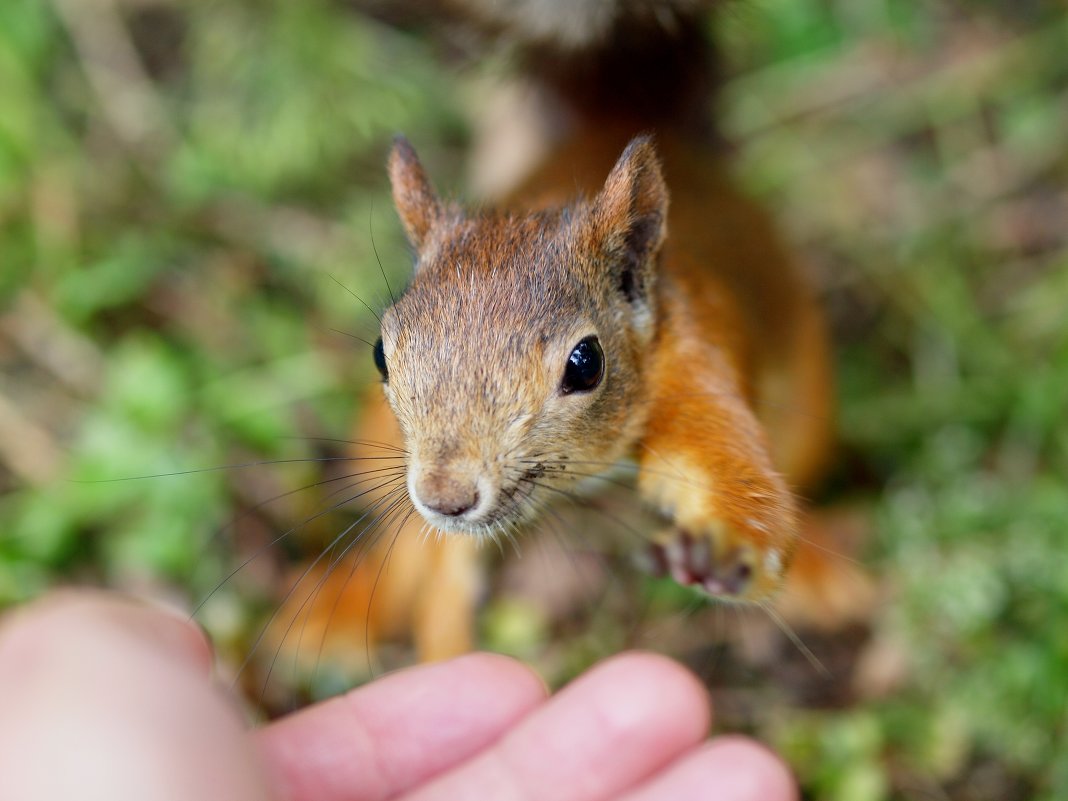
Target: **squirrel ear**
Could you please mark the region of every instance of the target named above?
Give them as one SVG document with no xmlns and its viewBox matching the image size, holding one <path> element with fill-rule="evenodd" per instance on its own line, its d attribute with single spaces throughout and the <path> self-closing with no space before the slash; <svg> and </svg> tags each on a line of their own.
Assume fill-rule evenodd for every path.
<svg viewBox="0 0 1068 801">
<path fill-rule="evenodd" d="M 651 136 L 638 136 L 630 142 L 609 175 L 604 187 L 593 203 L 593 220 L 604 247 L 620 265 L 619 285 L 629 301 L 645 299 L 655 275 L 655 258 L 666 235 L 666 222 L 669 196 Z"/>
<path fill-rule="evenodd" d="M 418 250 L 422 248 L 429 233 L 441 215 L 441 205 L 431 186 L 415 151 L 406 138 L 398 136 L 394 139 L 388 162 L 388 169 L 394 203 L 411 245 Z"/>
</svg>

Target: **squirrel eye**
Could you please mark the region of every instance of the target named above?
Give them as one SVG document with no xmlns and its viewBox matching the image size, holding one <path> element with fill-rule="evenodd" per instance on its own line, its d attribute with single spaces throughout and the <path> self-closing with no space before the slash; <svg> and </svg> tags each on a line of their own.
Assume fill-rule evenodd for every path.
<svg viewBox="0 0 1068 801">
<path fill-rule="evenodd" d="M 384 351 L 383 342 L 381 337 L 376 339 L 373 348 L 373 357 L 375 365 L 381 375 L 383 382 L 388 381 L 388 373 Z"/>
<path fill-rule="evenodd" d="M 575 346 L 568 359 L 561 385 L 561 393 L 566 394 L 589 391 L 598 386 L 604 376 L 604 357 L 602 349 L 596 336 L 591 336 L 583 339 Z"/>
</svg>

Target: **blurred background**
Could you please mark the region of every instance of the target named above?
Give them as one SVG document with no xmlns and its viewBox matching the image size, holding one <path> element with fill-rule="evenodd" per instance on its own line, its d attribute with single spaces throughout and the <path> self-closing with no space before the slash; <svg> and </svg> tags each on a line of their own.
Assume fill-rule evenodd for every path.
<svg viewBox="0 0 1068 801">
<path fill-rule="evenodd" d="M 253 692 L 272 711 L 356 681 L 358 669 L 300 671 L 256 639 L 290 585 L 292 563 L 317 552 L 339 522 L 305 521 L 321 508 L 324 465 L 341 457 L 372 369 L 374 318 L 348 290 L 379 309 L 404 281 L 410 260 L 389 202 L 382 161 L 393 133 L 406 132 L 442 189 L 460 194 L 480 68 L 444 69 L 449 49 L 417 26 L 389 27 L 331 1 L 7 0 L 0 5 L 0 608 L 28 600 L 58 582 L 83 582 L 163 595 L 193 609 L 234 668 L 252 653 Z M 818 502 L 864 543 L 858 555 L 877 579 L 879 604 L 868 620 L 837 634 L 799 631 L 803 646 L 756 630 L 732 612 L 704 640 L 690 601 L 640 578 L 623 592 L 641 596 L 623 615 L 651 621 L 644 645 L 678 645 L 714 692 L 721 729 L 750 731 L 780 750 L 796 769 L 809 797 L 823 799 L 1068 799 L 1068 72 L 1068 14 L 1057 0 L 753 0 L 730 6 L 719 22 L 727 78 L 719 105 L 722 129 L 735 145 L 737 179 L 770 208 L 811 269 L 832 320 L 839 380 L 841 454 Z M 481 625 L 484 645 L 521 654 L 561 680 L 607 652 L 632 644 L 614 601 L 591 602 L 581 622 L 544 619 L 504 596 L 489 599 Z M 282 690 L 262 690 L 271 669 Z"/>
</svg>

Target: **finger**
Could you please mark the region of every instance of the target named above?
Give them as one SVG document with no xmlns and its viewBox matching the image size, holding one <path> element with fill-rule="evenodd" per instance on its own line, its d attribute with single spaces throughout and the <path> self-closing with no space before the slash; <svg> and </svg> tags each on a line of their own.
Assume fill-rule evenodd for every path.
<svg viewBox="0 0 1068 801">
<path fill-rule="evenodd" d="M 745 738 L 732 736 L 719 738 L 694 752 L 683 757 L 659 775 L 636 790 L 623 796 L 619 801 L 674 801 L 681 798 L 713 798 L 719 801 L 795 801 L 798 797 L 795 783 L 788 769 L 779 758 L 762 746 Z"/>
<path fill-rule="evenodd" d="M 37 652 L 38 647 L 42 645 L 40 633 L 43 627 L 58 626 L 63 632 L 63 641 L 69 648 L 90 647 L 104 633 L 130 638 L 188 664 L 205 673 L 210 672 L 214 657 L 205 633 L 182 612 L 156 602 L 89 588 L 56 590 L 27 606 L 18 608 L 0 620 L 0 637 L 10 658 L 21 658 Z"/>
<path fill-rule="evenodd" d="M 484 749 L 546 698 L 546 688 L 533 672 L 513 660 L 491 654 L 475 654 L 445 663 L 411 668 L 386 677 L 342 697 L 335 698 L 270 725 L 259 733 L 259 744 L 286 800 L 306 801 L 380 801 L 408 790 Z"/>
<path fill-rule="evenodd" d="M 628 654 L 610 660 L 584 675 L 527 718 L 489 750 L 424 787 L 403 798 L 407 801 L 459 801 L 491 798 L 497 801 L 595 801 L 612 798 L 660 769 L 705 737 L 711 716 L 706 693 L 694 676 L 676 663 L 650 654 Z"/>
<path fill-rule="evenodd" d="M 210 685 L 204 672 L 207 645 L 197 631 L 173 614 L 98 593 L 71 593 L 48 599 L 11 616 L 0 631 L 0 798 L 40 801 L 62 798 L 105 799 L 112 801 L 168 801 L 195 798 L 199 801 L 259 801 L 271 797 L 239 718 Z"/>
</svg>

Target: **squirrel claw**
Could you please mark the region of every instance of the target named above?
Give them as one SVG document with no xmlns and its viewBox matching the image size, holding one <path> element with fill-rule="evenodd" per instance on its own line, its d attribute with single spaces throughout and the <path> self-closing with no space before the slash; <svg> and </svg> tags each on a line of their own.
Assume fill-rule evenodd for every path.
<svg viewBox="0 0 1068 801">
<path fill-rule="evenodd" d="M 698 586 L 713 596 L 737 598 L 745 595 L 750 586 L 754 571 L 751 554 L 748 549 L 736 549 L 722 556 L 714 555 L 712 547 L 713 543 L 707 538 L 694 536 L 687 531 L 680 529 L 664 543 L 652 543 L 649 547 L 650 572 L 658 576 L 669 576 L 677 582 L 687 586 Z"/>
</svg>

